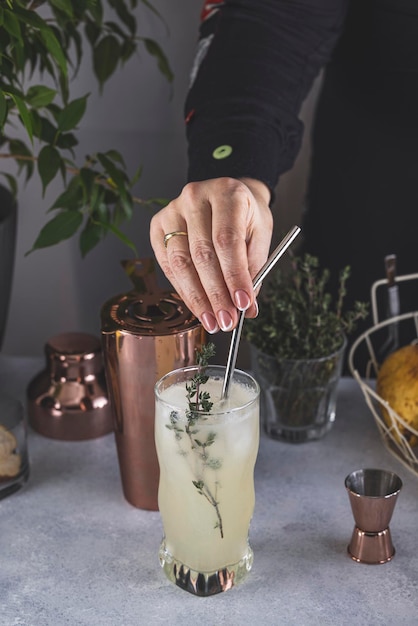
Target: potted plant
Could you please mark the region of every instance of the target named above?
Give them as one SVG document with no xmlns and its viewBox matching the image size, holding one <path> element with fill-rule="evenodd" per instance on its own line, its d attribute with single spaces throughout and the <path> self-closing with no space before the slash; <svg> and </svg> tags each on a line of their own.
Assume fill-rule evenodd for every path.
<svg viewBox="0 0 418 626">
<path fill-rule="evenodd" d="M 302 256 L 291 256 L 291 265 L 288 271 L 277 270 L 263 289 L 260 296 L 259 316 L 255 319 L 246 321 L 243 334 L 249 342 L 252 367 L 262 389 L 262 413 L 265 431 L 273 438 L 294 442 L 300 442 L 321 437 L 330 429 L 335 419 L 336 389 L 341 373 L 346 344 L 346 338 L 355 328 L 357 321 L 367 316 L 367 307 L 365 303 L 356 302 L 353 309 L 344 312 L 343 305 L 347 291 L 346 285 L 351 270 L 347 266 L 340 274 L 337 300 L 333 299 L 326 287 L 331 273 L 326 269 L 321 271 L 317 258 L 307 254 Z"/>
<path fill-rule="evenodd" d="M 109 78 L 142 49 L 155 58 L 159 69 L 170 83 L 173 77 L 167 58 L 157 42 L 143 34 L 137 8 L 141 5 L 162 19 L 150 0 L 25 0 L 5 0 L 0 7 L 0 159 L 3 165 L 0 169 L 3 181 L 1 199 L 9 198 L 8 203 L 16 213 L 19 193 L 18 183 L 26 182 L 33 176 L 39 176 L 44 192 L 55 178 L 62 178 L 62 192 L 45 211 L 49 218 L 36 238 L 30 251 L 54 245 L 78 233 L 82 258 L 110 232 L 136 252 L 134 244 L 121 229 L 122 222 L 131 218 L 136 205 L 161 205 L 160 199 L 139 199 L 133 192 L 141 174 L 141 167 L 129 174 L 122 154 L 112 146 L 100 152 L 91 147 L 87 156 L 77 154 L 79 128 L 87 109 L 89 94 L 81 95 L 77 91 L 77 73 L 85 63 L 90 63 L 101 94 Z M 8 238 L 8 250 L 2 252 L 3 263 L 0 272 L 0 284 L 6 287 L 1 294 L 3 305 L 0 317 L 0 339 L 5 325 L 14 263 L 15 229 Z M 0 230 L 6 228 L 1 221 Z"/>
<path fill-rule="evenodd" d="M 10 174 L 6 167 L 1 171 L 12 193 L 18 195 L 17 180 L 20 175 L 27 180 L 35 173 L 39 175 L 44 191 L 57 176 L 62 176 L 63 191 L 48 210 L 53 215 L 38 235 L 32 250 L 53 245 L 78 233 L 81 253 L 84 257 L 107 233 L 112 232 L 134 250 L 134 245 L 120 230 L 121 223 L 131 217 L 135 204 L 150 204 L 153 200 L 141 200 L 133 196 L 132 189 L 140 178 L 141 168 L 129 176 L 122 155 L 112 147 L 102 153 L 93 149 L 80 163 L 76 161 L 77 129 L 86 111 L 88 94 L 72 97 L 71 89 L 87 50 L 91 53 L 92 70 L 101 92 L 110 77 L 142 47 L 157 60 L 159 69 L 171 82 L 172 73 L 166 57 L 157 42 L 140 33 L 136 12 L 139 0 L 6 0 L 0 6 L 0 129 L 1 159 L 8 163 L 12 160 L 16 163 L 17 173 Z M 151 0 L 140 0 L 144 6 L 159 15 Z"/>
</svg>

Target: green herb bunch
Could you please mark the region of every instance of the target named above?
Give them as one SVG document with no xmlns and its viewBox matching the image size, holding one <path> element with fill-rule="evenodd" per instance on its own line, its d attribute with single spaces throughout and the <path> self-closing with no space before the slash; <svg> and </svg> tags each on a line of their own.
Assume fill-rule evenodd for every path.
<svg viewBox="0 0 418 626">
<path fill-rule="evenodd" d="M 170 82 L 173 77 L 168 61 L 157 42 L 141 34 L 135 12 L 139 4 L 159 15 L 150 0 L 4 0 L 0 6 L 0 159 L 17 164 L 16 173 L 2 172 L 12 193 L 17 195 L 17 179 L 22 174 L 27 181 L 36 172 L 42 181 L 43 193 L 54 178 L 61 176 L 65 189 L 49 209 L 53 216 L 44 227 L 33 245 L 35 249 L 53 245 L 78 233 L 81 252 L 83 257 L 110 231 L 135 250 L 134 245 L 120 230 L 121 223 L 131 217 L 135 204 L 164 204 L 158 199 L 142 200 L 133 196 L 132 190 L 141 175 L 141 167 L 129 177 L 122 155 L 114 148 L 100 153 L 93 150 L 79 164 L 75 160 L 75 149 L 78 144 L 77 129 L 85 114 L 89 94 L 72 98 L 70 88 L 84 59 L 86 50 L 90 52 L 93 72 L 101 92 L 109 78 L 142 48 L 156 58 L 159 70 Z"/>
<path fill-rule="evenodd" d="M 316 359 L 333 353 L 341 347 L 345 336 L 350 335 L 355 329 L 358 320 L 366 318 L 368 311 L 367 303 L 356 302 L 352 311 L 343 311 L 343 306 L 347 292 L 347 282 L 351 269 L 347 267 L 340 272 L 337 299 L 333 299 L 327 289 L 330 273 L 327 269 L 321 270 L 316 257 L 307 254 L 300 257 L 292 255 L 290 271 L 276 270 L 268 283 L 264 286 L 259 299 L 259 314 L 256 319 L 247 321 L 244 327 L 244 335 L 248 341 L 262 352 L 278 359 Z"/>
<path fill-rule="evenodd" d="M 221 539 L 224 536 L 222 518 L 217 497 L 217 492 L 219 484 L 216 478 L 211 474 L 207 475 L 207 470 L 215 471 L 220 469 L 222 465 L 221 460 L 211 455 L 211 447 L 216 441 L 216 433 L 212 431 L 208 432 L 205 439 L 199 436 L 199 430 L 198 425 L 206 420 L 213 406 L 208 392 L 202 389 L 208 379 L 205 370 L 209 360 L 215 353 L 215 347 L 212 342 L 202 346 L 201 351 L 196 351 L 197 370 L 186 386 L 186 395 L 188 407 L 185 413 L 186 421 L 184 428 L 177 411 L 172 411 L 170 415 L 170 423 L 165 425 L 168 429 L 173 431 L 179 446 L 179 453 L 191 463 L 195 476 L 192 483 L 199 495 L 203 496 L 214 509 L 216 514 L 216 520 L 214 528 L 219 529 Z M 183 435 L 188 446 L 184 447 Z"/>
</svg>

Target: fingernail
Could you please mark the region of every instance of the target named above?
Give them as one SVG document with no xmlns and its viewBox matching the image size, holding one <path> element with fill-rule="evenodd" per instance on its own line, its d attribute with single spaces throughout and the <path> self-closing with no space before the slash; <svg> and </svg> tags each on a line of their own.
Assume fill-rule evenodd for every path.
<svg viewBox="0 0 418 626">
<path fill-rule="evenodd" d="M 237 308 L 241 311 L 246 311 L 249 307 L 251 303 L 251 301 L 249 295 L 243 290 L 237 290 L 235 293 L 235 301 Z"/>
<path fill-rule="evenodd" d="M 233 323 L 233 321 L 230 315 L 227 311 L 222 310 L 218 312 L 218 316 L 219 324 L 222 330 L 222 331 L 226 332 L 232 329 Z"/>
<path fill-rule="evenodd" d="M 215 317 L 212 313 L 208 312 L 204 312 L 201 317 L 201 321 L 206 331 L 211 334 L 218 332 L 219 328 L 217 321 Z"/>
</svg>

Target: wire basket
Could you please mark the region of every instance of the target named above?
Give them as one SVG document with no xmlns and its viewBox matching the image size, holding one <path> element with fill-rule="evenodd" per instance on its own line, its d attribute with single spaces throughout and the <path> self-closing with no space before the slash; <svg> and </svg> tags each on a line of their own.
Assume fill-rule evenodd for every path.
<svg viewBox="0 0 418 626">
<path fill-rule="evenodd" d="M 407 468 L 418 476 L 418 446 L 412 447 L 404 434 L 405 429 L 418 438 L 418 430 L 412 427 L 398 414 L 393 410 L 389 403 L 379 396 L 376 391 L 376 379 L 380 366 L 384 359 L 380 352 L 382 346 L 389 332 L 396 327 L 396 332 L 399 339 L 399 347 L 409 344 L 418 344 L 418 311 L 408 312 L 379 322 L 379 291 L 387 287 L 387 280 L 383 279 L 373 283 L 371 291 L 371 299 L 373 322 L 373 326 L 357 338 L 349 352 L 348 363 L 351 373 L 358 383 L 361 389 L 367 404 L 373 415 L 384 443 L 388 450 Z M 408 281 L 418 281 L 418 274 L 410 274 L 396 278 L 396 284 Z M 386 410 L 386 420 L 382 417 Z"/>
</svg>

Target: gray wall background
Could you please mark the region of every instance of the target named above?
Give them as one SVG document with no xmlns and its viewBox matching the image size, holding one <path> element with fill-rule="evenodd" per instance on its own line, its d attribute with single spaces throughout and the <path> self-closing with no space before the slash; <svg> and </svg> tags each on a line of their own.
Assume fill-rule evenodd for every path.
<svg viewBox="0 0 418 626">
<path fill-rule="evenodd" d="M 138 164 L 143 164 L 143 172 L 135 193 L 144 197 L 160 196 L 169 198 L 177 196 L 185 182 L 186 166 L 186 146 L 183 121 L 183 103 L 195 49 L 201 0 L 156 0 L 155 4 L 169 25 L 169 30 L 150 12 L 139 6 L 137 11 L 143 34 L 157 39 L 168 55 L 175 76 L 172 98 L 169 86 L 145 51 L 129 63 L 107 84 L 103 95 L 99 97 L 91 72 L 90 61 L 87 57 L 82 71 L 73 85 L 74 96 L 91 92 L 87 113 L 80 129 L 80 155 L 112 148 L 120 150 L 133 174 Z M 19 199 L 18 237 L 11 302 L 2 353 L 14 355 L 41 356 L 48 338 L 60 332 L 81 331 L 100 335 L 100 307 L 107 299 L 128 289 L 129 283 L 120 265 L 122 259 L 131 257 L 131 252 L 111 236 L 82 261 L 77 238 L 25 256 L 47 219 L 46 210 L 62 189 L 61 183 L 53 184 L 43 199 L 38 179 L 34 178 L 26 187 L 21 184 Z M 292 172 L 284 176 L 279 185 L 275 211 L 278 225 L 276 238 L 293 223 L 298 223 L 302 206 L 309 159 L 309 133 L 305 133 L 304 148 Z M 152 252 L 148 234 L 151 215 L 147 209 L 139 208 L 126 230 L 137 246 L 140 256 L 149 256 Z M 222 359 L 230 337 L 226 335 L 215 339 L 219 349 L 218 358 Z M 316 89 L 304 107 L 303 116 L 309 125 Z M 246 364 L 246 345 L 241 350 L 239 365 Z"/>
</svg>

